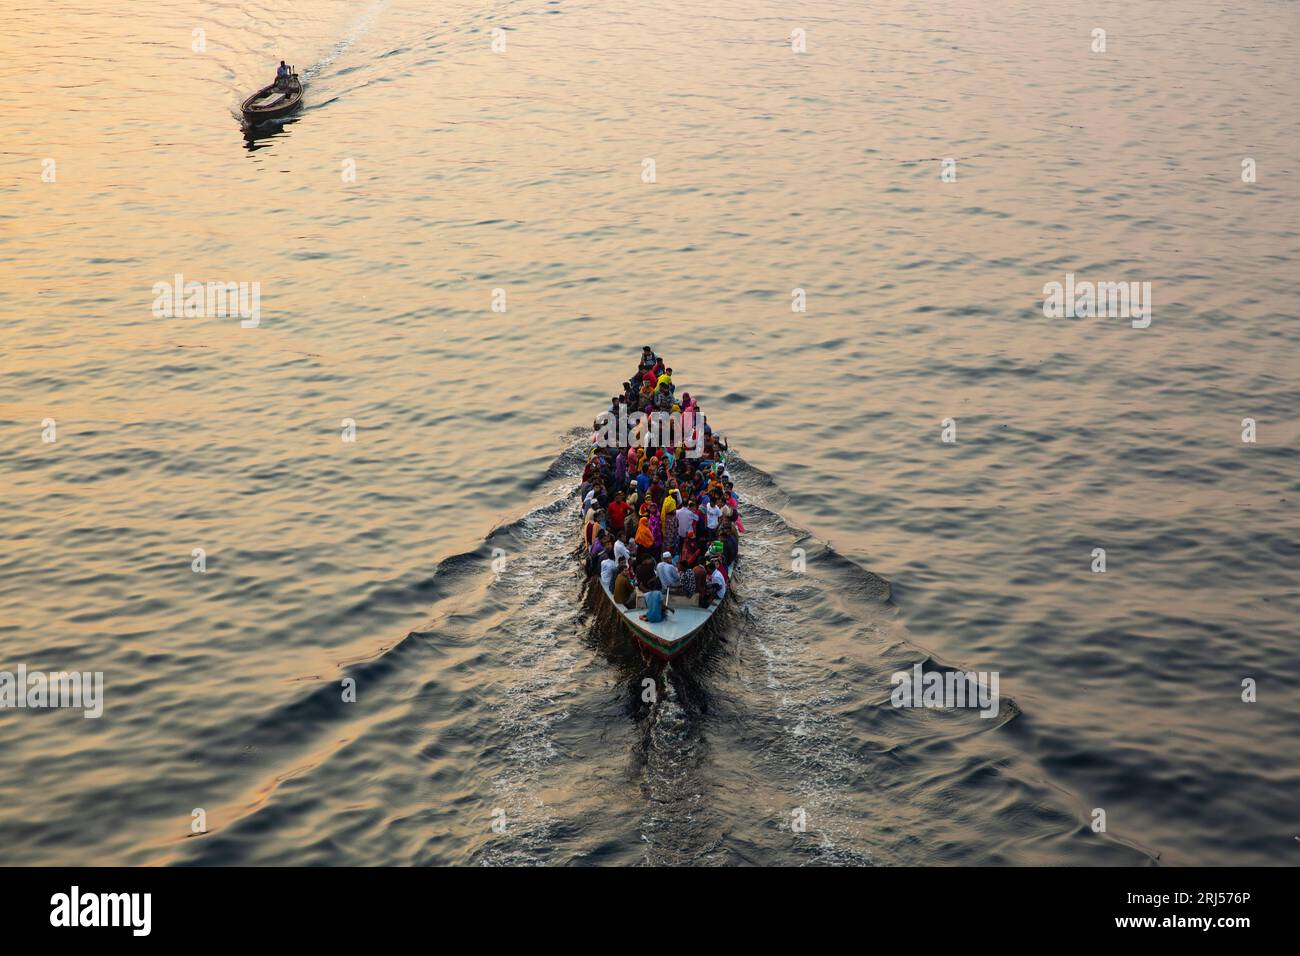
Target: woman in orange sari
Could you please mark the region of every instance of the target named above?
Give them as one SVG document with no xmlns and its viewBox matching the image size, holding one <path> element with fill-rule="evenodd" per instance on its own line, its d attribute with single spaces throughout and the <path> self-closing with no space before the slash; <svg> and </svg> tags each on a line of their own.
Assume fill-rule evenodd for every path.
<svg viewBox="0 0 1300 956">
<path fill-rule="evenodd" d="M 638 555 L 645 553 L 653 555 L 655 546 L 654 537 L 653 533 L 649 525 L 648 517 L 643 515 L 640 519 L 635 538 L 638 548 Z"/>
</svg>

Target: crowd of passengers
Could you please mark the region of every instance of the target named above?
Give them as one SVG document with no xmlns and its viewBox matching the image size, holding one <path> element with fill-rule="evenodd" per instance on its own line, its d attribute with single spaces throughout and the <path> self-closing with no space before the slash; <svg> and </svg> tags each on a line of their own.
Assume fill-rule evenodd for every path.
<svg viewBox="0 0 1300 956">
<path fill-rule="evenodd" d="M 658 622 L 672 612 L 671 595 L 678 595 L 704 609 L 725 596 L 738 550 L 738 534 L 745 532 L 733 486 L 725 469 L 726 441 L 713 433 L 696 400 L 686 391 L 678 398 L 670 369 L 648 346 L 644 348 L 635 375 L 623 384 L 623 394 L 611 398 L 610 416 L 634 411 L 676 413 L 700 430 L 685 435 L 677 428 L 675 447 L 646 442 L 645 432 L 628 436 L 628 448 L 599 442 L 600 422 L 580 484 L 587 576 L 600 578 L 617 602 L 630 609 L 644 607 L 643 621 Z M 694 435 L 700 455 L 691 455 L 685 441 Z M 669 429 L 661 429 L 659 441 L 668 441 Z"/>
</svg>

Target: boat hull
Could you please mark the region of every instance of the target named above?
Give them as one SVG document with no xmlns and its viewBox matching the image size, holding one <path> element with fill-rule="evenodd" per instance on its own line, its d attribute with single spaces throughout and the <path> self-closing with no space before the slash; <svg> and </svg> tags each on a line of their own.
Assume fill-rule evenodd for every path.
<svg viewBox="0 0 1300 956">
<path fill-rule="evenodd" d="M 241 113 L 246 121 L 253 124 L 287 117 L 301 106 L 303 94 L 300 80 L 296 76 L 282 86 L 274 83 L 254 93 L 241 104 Z"/>
</svg>

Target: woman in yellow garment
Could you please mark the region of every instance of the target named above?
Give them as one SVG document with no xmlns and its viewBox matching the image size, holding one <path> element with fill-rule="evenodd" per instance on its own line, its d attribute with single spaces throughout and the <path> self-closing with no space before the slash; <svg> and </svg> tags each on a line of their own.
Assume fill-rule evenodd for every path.
<svg viewBox="0 0 1300 956">
<path fill-rule="evenodd" d="M 661 508 L 660 516 L 661 522 L 667 522 L 668 517 L 676 510 L 677 503 L 672 493 L 666 493 Z"/>
<path fill-rule="evenodd" d="M 677 507 L 677 502 L 675 497 L 676 489 L 672 489 L 665 495 L 663 504 L 661 508 L 661 526 L 664 546 L 666 550 L 675 553 L 678 545 L 678 530 L 676 518 L 674 513 Z"/>
</svg>

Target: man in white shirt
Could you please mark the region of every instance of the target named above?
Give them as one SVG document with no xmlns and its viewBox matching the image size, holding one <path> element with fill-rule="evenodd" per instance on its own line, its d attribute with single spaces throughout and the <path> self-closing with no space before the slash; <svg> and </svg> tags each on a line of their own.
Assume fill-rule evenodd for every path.
<svg viewBox="0 0 1300 956">
<path fill-rule="evenodd" d="M 615 560 L 626 559 L 631 565 L 631 553 L 627 546 L 624 542 L 621 537 L 616 537 L 613 546 L 613 553 Z"/>
<path fill-rule="evenodd" d="M 618 567 L 618 561 L 611 557 L 607 557 L 601 562 L 600 573 L 600 577 L 603 585 L 608 588 L 612 589 L 614 575 L 617 571 Z"/>
<path fill-rule="evenodd" d="M 727 586 L 726 580 L 714 562 L 709 563 L 713 568 L 709 581 L 715 593 L 714 595 L 719 602 L 725 597 Z"/>
<path fill-rule="evenodd" d="M 660 562 L 656 567 L 656 574 L 665 592 L 673 587 L 679 587 L 681 583 L 681 575 L 673 562 L 671 553 L 664 552 Z"/>
<path fill-rule="evenodd" d="M 716 505 L 711 499 L 704 506 L 707 526 L 710 538 L 715 537 L 717 531 L 721 515 L 721 508 Z"/>
<path fill-rule="evenodd" d="M 692 508 L 688 505 L 676 509 L 675 513 L 678 524 L 679 537 L 683 539 L 687 536 L 694 527 L 699 518 L 699 514 Z"/>
</svg>

